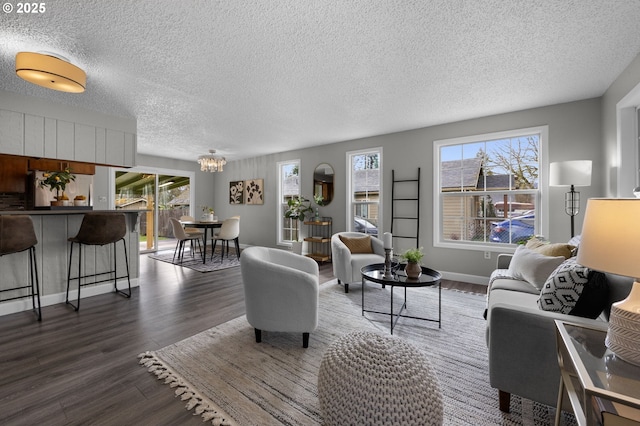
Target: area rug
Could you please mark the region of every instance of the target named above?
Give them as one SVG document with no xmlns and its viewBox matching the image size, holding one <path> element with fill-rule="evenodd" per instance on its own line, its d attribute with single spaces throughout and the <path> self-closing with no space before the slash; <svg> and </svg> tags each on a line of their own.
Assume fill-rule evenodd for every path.
<svg viewBox="0 0 640 426">
<path fill-rule="evenodd" d="M 211 251 L 207 250 L 206 261 L 207 262 L 203 263 L 199 253 L 196 252 L 193 258 L 189 250 L 185 250 L 184 258 L 182 263 L 175 263 L 177 266 L 181 266 L 201 272 L 209 272 L 226 269 L 239 266 L 240 263 L 234 251 L 230 252 L 229 256 L 225 255 L 222 260 L 219 252 L 217 250 L 212 260 L 211 258 Z M 150 258 L 161 261 L 170 263 L 174 263 L 173 255 L 173 250 L 169 251 L 162 251 L 152 255 L 149 255 Z"/>
<path fill-rule="evenodd" d="M 186 402 L 186 407 L 213 424 L 246 425 L 322 425 L 317 393 L 317 376 L 322 357 L 329 345 L 342 335 L 357 330 L 372 330 L 389 336 L 389 317 L 376 314 L 361 315 L 361 289 L 354 285 L 348 294 L 334 280 L 321 285 L 319 326 L 311 335 L 308 349 L 302 349 L 302 336 L 297 333 L 263 332 L 262 344 L 255 343 L 253 330 L 243 316 L 156 351 L 139 354 L 140 362 L 167 384 L 175 389 L 176 395 Z M 485 321 L 482 317 L 485 296 L 442 289 L 442 325 L 402 317 L 394 330 L 394 337 L 409 341 L 426 353 L 438 378 L 443 395 L 445 425 L 552 425 L 555 409 L 513 396 L 510 414 L 499 411 L 497 391 L 489 386 L 487 350 L 484 338 Z M 437 289 L 424 288 L 408 291 L 408 315 L 419 312 L 419 316 L 437 317 Z M 389 288 L 368 287 L 366 293 L 366 308 L 387 309 L 389 305 Z M 565 424 L 575 424 L 573 416 L 565 415 Z"/>
</svg>

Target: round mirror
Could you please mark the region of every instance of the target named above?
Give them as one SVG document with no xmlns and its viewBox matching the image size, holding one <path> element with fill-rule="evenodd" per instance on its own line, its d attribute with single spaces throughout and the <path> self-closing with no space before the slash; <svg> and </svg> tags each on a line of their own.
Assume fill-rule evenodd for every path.
<svg viewBox="0 0 640 426">
<path fill-rule="evenodd" d="M 332 201 L 334 192 L 334 170 L 328 163 L 321 163 L 314 169 L 314 188 L 313 192 L 314 196 L 314 201 L 321 206 L 326 206 Z"/>
</svg>

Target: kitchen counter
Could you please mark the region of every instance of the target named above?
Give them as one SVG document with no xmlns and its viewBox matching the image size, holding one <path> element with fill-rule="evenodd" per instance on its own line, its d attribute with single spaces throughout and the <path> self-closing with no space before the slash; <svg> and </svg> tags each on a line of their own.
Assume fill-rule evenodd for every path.
<svg viewBox="0 0 640 426">
<path fill-rule="evenodd" d="M 132 287 L 138 286 L 139 270 L 139 238 L 138 225 L 139 213 L 148 210 L 89 210 L 71 207 L 57 207 L 52 210 L 22 210 L 0 211 L 0 215 L 28 215 L 32 218 L 38 243 L 35 247 L 40 285 L 42 307 L 65 302 L 70 246 L 67 239 L 77 234 L 84 215 L 90 212 L 104 212 L 125 213 L 127 220 L 127 232 L 124 239 L 127 249 Z M 14 287 L 28 284 L 28 251 L 0 257 L 0 269 L 2 276 L 0 283 L 0 289 Z M 102 246 L 83 246 L 83 274 L 109 270 L 113 253 L 112 244 Z M 2 301 L 0 292 L 0 316 L 31 309 L 31 298 Z M 113 281 L 82 286 L 82 299 L 95 295 L 113 292 Z M 122 243 L 117 243 L 118 276 L 125 275 Z M 73 301 L 77 296 L 75 282 L 69 296 Z M 119 289 L 126 285 L 126 279 L 117 281 Z M 74 250 L 74 262 L 77 266 L 77 250 Z M 47 320 L 45 310 L 43 310 L 43 321 Z M 93 282 L 89 277 L 88 282 Z"/>
</svg>

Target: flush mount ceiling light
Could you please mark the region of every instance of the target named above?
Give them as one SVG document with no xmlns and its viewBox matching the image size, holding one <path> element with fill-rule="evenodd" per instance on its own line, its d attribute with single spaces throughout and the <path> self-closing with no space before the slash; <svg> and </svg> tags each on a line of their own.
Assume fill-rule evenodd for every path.
<svg viewBox="0 0 640 426">
<path fill-rule="evenodd" d="M 210 154 L 204 155 L 199 156 L 198 161 L 201 167 L 201 171 L 210 172 L 223 172 L 223 167 L 226 163 L 226 159 L 223 157 L 219 157 L 214 155 L 216 151 L 214 150 L 209 150 Z"/>
<path fill-rule="evenodd" d="M 51 89 L 64 92 L 77 93 L 84 92 L 86 85 L 86 74 L 83 70 L 64 59 L 48 53 L 18 52 L 16 56 L 16 72 L 19 77 L 34 84 Z"/>
</svg>

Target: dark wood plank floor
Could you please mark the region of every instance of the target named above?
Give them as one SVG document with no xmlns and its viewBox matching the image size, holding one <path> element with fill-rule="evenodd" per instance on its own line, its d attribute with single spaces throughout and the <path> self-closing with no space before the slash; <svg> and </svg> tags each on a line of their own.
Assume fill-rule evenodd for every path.
<svg viewBox="0 0 640 426">
<path fill-rule="evenodd" d="M 79 313 L 63 304 L 43 308 L 43 321 L 38 323 L 33 312 L 24 312 L 0 317 L 0 425 L 87 425 L 202 425 L 201 419 L 184 409 L 184 403 L 174 397 L 171 389 L 164 385 L 137 363 L 137 354 L 149 350 L 156 350 L 244 314 L 243 292 L 239 267 L 211 273 L 201 273 L 150 259 L 142 254 L 141 261 L 140 287 L 134 289 L 132 299 L 126 299 L 112 293 L 84 299 Z M 485 287 L 447 281 L 445 286 L 467 291 L 483 292 Z M 320 269 L 322 282 L 333 278 L 331 264 L 323 264 Z"/>
</svg>

